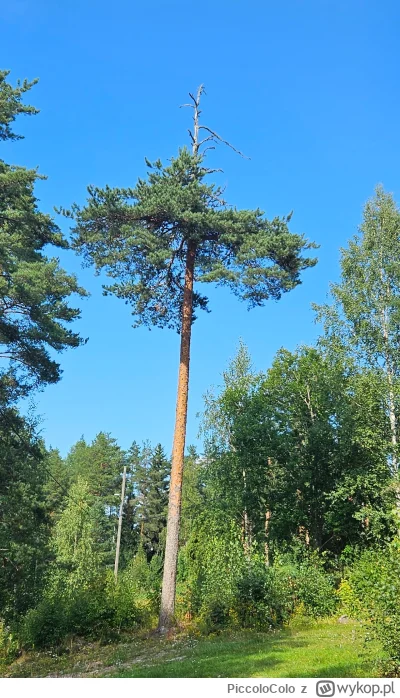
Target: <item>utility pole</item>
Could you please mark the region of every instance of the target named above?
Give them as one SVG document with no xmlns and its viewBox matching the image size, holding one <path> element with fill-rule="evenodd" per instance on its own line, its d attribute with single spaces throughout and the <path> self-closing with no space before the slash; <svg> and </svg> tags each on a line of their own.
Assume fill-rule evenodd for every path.
<svg viewBox="0 0 400 698">
<path fill-rule="evenodd" d="M 123 510 L 125 495 L 126 471 L 126 466 L 124 466 L 123 471 L 121 497 L 118 526 L 117 541 L 116 546 L 115 563 L 114 570 L 115 582 L 117 582 L 119 562 L 120 548 L 121 537 L 122 523 Z"/>
</svg>

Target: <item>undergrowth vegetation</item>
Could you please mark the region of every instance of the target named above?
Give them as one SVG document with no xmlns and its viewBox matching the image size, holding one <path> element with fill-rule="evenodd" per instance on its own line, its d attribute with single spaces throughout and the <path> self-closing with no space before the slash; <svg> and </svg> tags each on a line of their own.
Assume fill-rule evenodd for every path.
<svg viewBox="0 0 400 698">
<path fill-rule="evenodd" d="M 339 593 L 343 606 L 351 617 L 361 620 L 369 634 L 380 640 L 387 654 L 387 658 L 382 667 L 383 673 L 393 676 L 400 676 L 400 540 L 396 539 L 383 550 L 370 550 L 365 552 L 350 570 L 340 587 Z"/>
</svg>

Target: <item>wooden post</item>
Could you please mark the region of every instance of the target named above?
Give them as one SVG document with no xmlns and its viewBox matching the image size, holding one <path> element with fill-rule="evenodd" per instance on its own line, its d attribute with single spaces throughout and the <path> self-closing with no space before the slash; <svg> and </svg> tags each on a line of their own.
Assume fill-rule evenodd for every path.
<svg viewBox="0 0 400 698">
<path fill-rule="evenodd" d="M 123 472 L 121 494 L 121 499 L 119 515 L 118 528 L 117 538 L 115 560 L 114 573 L 115 579 L 117 583 L 119 562 L 121 537 L 122 523 L 123 510 L 125 495 L 126 471 L 126 466 L 124 466 Z"/>
</svg>

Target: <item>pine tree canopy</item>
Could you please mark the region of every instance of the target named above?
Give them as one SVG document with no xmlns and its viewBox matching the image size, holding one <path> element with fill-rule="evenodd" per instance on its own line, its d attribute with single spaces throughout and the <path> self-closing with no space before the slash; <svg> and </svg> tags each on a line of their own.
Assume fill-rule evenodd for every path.
<svg viewBox="0 0 400 698">
<path fill-rule="evenodd" d="M 14 140 L 23 138 L 22 136 L 14 134 L 11 129 L 10 125 L 16 118 L 20 114 L 25 114 L 30 115 L 38 113 L 38 110 L 31 106 L 23 104 L 21 100 L 25 92 L 29 91 L 38 81 L 37 78 L 29 83 L 26 79 L 22 83 L 18 80 L 15 89 L 6 80 L 10 72 L 0 70 L 0 140 Z"/>
<path fill-rule="evenodd" d="M 59 229 L 50 216 L 39 211 L 34 191 L 36 180 L 42 178 L 36 171 L 9 165 L 0 159 L 0 359 L 4 360 L 5 369 L 2 376 L 2 383 L 6 383 L 10 375 L 9 368 L 14 369 L 13 377 L 17 379 L 19 388 L 24 389 L 33 384 L 55 383 L 60 377 L 59 366 L 50 355 L 51 350 L 58 352 L 67 347 L 77 347 L 82 341 L 77 334 L 68 329 L 67 325 L 80 316 L 79 310 L 70 307 L 67 301 L 72 292 L 84 296 L 84 290 L 80 288 L 75 277 L 66 273 L 59 265 L 58 259 L 46 256 L 45 249 L 49 244 L 57 248 L 64 248 L 68 246 Z M 35 114 L 36 109 L 21 104 L 22 95 L 34 84 L 26 82 L 14 88 L 6 82 L 7 72 L 0 72 L 0 140 L 18 138 L 10 129 L 10 125 L 18 114 Z"/>
<path fill-rule="evenodd" d="M 159 161 L 152 164 L 145 160 L 149 170 L 147 180 L 139 179 L 134 189 L 88 187 L 88 201 L 83 208 L 75 204 L 66 214 L 74 218 L 73 243 L 89 264 L 94 264 L 98 273 L 103 270 L 116 282 L 105 287 L 105 294 L 114 294 L 132 305 L 137 325 L 180 328 L 186 256 L 189 248 L 195 255 L 195 281 L 227 286 L 250 307 L 262 305 L 269 298 L 276 299 L 299 284 L 301 271 L 316 264 L 316 259 L 304 256 L 304 252 L 317 246 L 300 235 L 290 233 L 288 227 L 290 216 L 267 220 L 261 210 L 238 210 L 227 205 L 222 196 L 222 188 L 204 180 L 211 171 L 204 165 L 204 155 L 196 155 L 183 148 L 167 167 Z M 208 297 L 195 291 L 193 298 L 193 308 L 208 310 Z"/>
</svg>

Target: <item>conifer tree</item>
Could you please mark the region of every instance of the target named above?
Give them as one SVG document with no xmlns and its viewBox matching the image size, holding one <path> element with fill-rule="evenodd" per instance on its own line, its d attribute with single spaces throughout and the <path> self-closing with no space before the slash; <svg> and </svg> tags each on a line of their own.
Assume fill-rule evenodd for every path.
<svg viewBox="0 0 400 698">
<path fill-rule="evenodd" d="M 125 460 L 125 455 L 118 445 L 115 439 L 101 431 L 95 438 L 91 444 L 87 444 L 83 437 L 74 445 L 66 459 L 67 465 L 72 482 L 76 482 L 79 478 L 87 484 L 90 494 L 95 497 L 103 509 L 104 515 L 102 526 L 101 536 L 103 543 L 103 552 L 108 556 L 107 561 L 111 564 L 115 550 L 115 540 L 119 508 L 121 481 L 121 476 Z"/>
<path fill-rule="evenodd" d="M 207 176 L 216 171 L 205 166 L 205 151 L 218 142 L 226 143 L 215 131 L 200 123 L 200 99 L 204 89 L 201 85 L 196 95 L 190 95 L 194 118 L 191 134 L 192 152 L 183 147 L 166 167 L 161 162 L 147 163 L 149 171 L 147 180 L 139 179 L 134 188 L 89 187 L 87 204 L 83 207 L 73 205 L 71 211 L 65 213 L 74 218 L 73 236 L 75 247 L 99 271 L 104 270 L 115 282 L 105 287 L 105 294 L 114 294 L 132 305 L 137 324 L 175 328 L 181 335 L 180 359 L 165 559 L 160 618 L 160 630 L 173 623 L 176 577 L 188 396 L 191 332 L 197 309 L 207 310 L 209 300 L 194 287 L 198 283 L 211 283 L 229 288 L 250 307 L 261 306 L 268 299 L 277 300 L 300 283 L 300 273 L 315 264 L 316 260 L 303 254 L 315 245 L 300 235 L 290 233 L 288 227 L 290 216 L 268 220 L 261 210 L 238 210 L 225 203 L 222 188 L 206 181 Z"/>
<path fill-rule="evenodd" d="M 139 535 L 138 524 L 136 516 L 137 494 L 136 472 L 140 463 L 141 453 L 141 448 L 138 443 L 134 441 L 126 454 L 127 471 L 126 476 L 125 501 L 123 511 L 121 538 L 120 565 L 127 564 L 132 557 L 139 549 Z"/>
<path fill-rule="evenodd" d="M 81 314 L 68 305 L 67 301 L 71 293 L 86 294 L 79 286 L 75 277 L 68 274 L 60 267 L 57 259 L 48 257 L 45 253 L 45 248 L 49 243 L 57 248 L 67 248 L 67 242 L 50 216 L 39 211 L 34 192 L 35 181 L 45 178 L 35 171 L 7 164 L 0 158 L 0 358 L 4 360 L 0 378 L 2 392 L 6 392 L 8 400 L 15 399 L 33 386 L 56 382 L 60 376 L 59 366 L 50 354 L 49 349 L 59 352 L 68 347 L 76 347 L 83 341 L 66 326 Z M 8 71 L 0 71 L 0 141 L 22 138 L 12 131 L 11 127 L 18 114 L 37 114 L 35 107 L 22 104 L 22 97 L 37 81 L 19 83 L 13 88 L 7 81 Z"/>
<path fill-rule="evenodd" d="M 48 544 L 50 529 L 44 489 L 46 481 L 46 472 L 43 466 L 45 452 L 42 444 L 35 434 L 35 425 L 19 415 L 15 409 L 6 407 L 1 410 L 0 431 L 0 616 L 7 621 L 14 619 L 36 603 L 42 589 L 43 579 L 49 557 Z"/>
<path fill-rule="evenodd" d="M 149 477 L 148 502 L 148 536 L 149 540 L 148 547 L 151 559 L 155 553 L 162 554 L 165 543 L 165 533 L 167 521 L 168 500 L 169 488 L 169 478 L 171 465 L 168 459 L 161 444 L 157 444 L 153 451 L 150 463 Z"/>
<path fill-rule="evenodd" d="M 46 497 L 46 505 L 52 519 L 57 519 L 66 501 L 71 481 L 71 473 L 66 461 L 62 458 L 58 449 L 51 449 L 45 454 L 44 463 L 47 474 L 47 481 L 44 489 Z"/>
<path fill-rule="evenodd" d="M 149 444 L 144 444 L 136 463 L 133 465 L 132 476 L 135 491 L 134 508 L 134 518 L 140 547 L 145 551 L 148 561 L 156 554 L 163 552 L 164 538 L 164 533 L 167 521 L 168 496 L 170 464 L 160 443 L 153 449 Z"/>
</svg>

